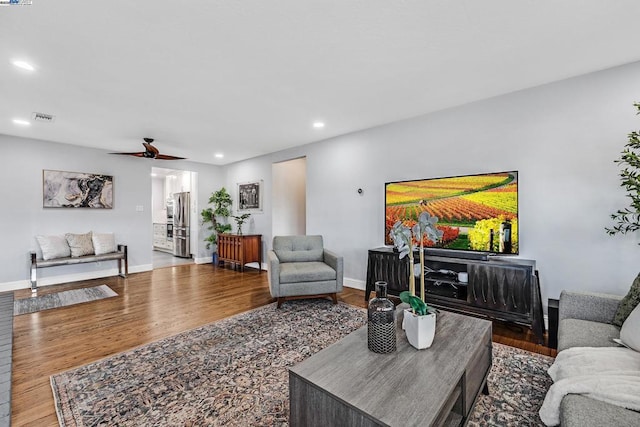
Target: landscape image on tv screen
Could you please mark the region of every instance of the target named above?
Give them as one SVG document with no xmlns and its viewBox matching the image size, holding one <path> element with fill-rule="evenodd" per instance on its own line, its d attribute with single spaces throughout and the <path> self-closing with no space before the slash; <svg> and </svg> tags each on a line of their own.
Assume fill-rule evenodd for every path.
<svg viewBox="0 0 640 427">
<path fill-rule="evenodd" d="M 398 220 L 411 227 L 423 211 L 427 211 L 430 215 L 438 217 L 437 227 L 444 232 L 442 241 L 435 244 L 429 241 L 425 242 L 427 246 L 460 250 L 513 254 L 518 254 L 518 172 L 506 172 L 428 179 L 385 183 L 385 244 L 393 245 L 388 233 Z"/>
</svg>

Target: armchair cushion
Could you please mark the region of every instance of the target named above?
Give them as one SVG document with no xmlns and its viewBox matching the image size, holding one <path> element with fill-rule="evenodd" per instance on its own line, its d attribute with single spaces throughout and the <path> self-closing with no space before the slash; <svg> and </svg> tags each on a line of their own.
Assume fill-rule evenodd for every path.
<svg viewBox="0 0 640 427">
<path fill-rule="evenodd" d="M 323 241 L 322 236 L 275 236 L 273 239 L 273 249 L 281 263 L 298 262 L 323 262 Z"/>
<path fill-rule="evenodd" d="M 310 282 L 336 280 L 336 271 L 328 265 L 323 262 L 289 262 L 289 263 L 280 263 L 280 283 Z"/>
</svg>

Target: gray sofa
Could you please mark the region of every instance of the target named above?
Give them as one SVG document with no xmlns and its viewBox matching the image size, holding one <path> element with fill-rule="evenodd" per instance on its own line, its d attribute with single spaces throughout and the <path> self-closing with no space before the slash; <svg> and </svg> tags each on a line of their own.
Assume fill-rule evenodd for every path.
<svg viewBox="0 0 640 427">
<path fill-rule="evenodd" d="M 595 347 L 618 346 L 612 339 L 620 336 L 620 328 L 611 323 L 622 297 L 604 294 L 570 292 L 564 291 L 560 295 L 558 317 L 558 351 L 573 347 Z M 626 427 L 640 427 L 640 412 L 631 411 L 624 408 L 576 394 L 569 394 L 564 397 L 561 404 L 560 414 L 561 426 L 572 427 L 607 426 Z"/>
<path fill-rule="evenodd" d="M 337 304 L 337 293 L 343 290 L 343 258 L 324 248 L 322 236 L 315 236 L 274 236 L 273 241 L 273 249 L 267 252 L 267 264 L 269 285 L 271 296 L 278 299 L 278 308 L 287 299 L 326 295 L 332 296 L 333 302 Z"/>
</svg>

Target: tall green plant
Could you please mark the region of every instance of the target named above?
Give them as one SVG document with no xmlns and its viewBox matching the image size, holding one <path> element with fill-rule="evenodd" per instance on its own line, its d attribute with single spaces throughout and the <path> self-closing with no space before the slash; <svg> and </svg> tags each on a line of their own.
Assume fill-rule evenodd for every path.
<svg viewBox="0 0 640 427">
<path fill-rule="evenodd" d="M 619 174 L 621 181 L 621 187 L 625 188 L 627 192 L 627 197 L 631 200 L 630 206 L 619 210 L 610 216 L 615 223 L 614 227 L 606 228 L 608 235 L 623 234 L 636 231 L 640 229 L 640 132 L 636 131 L 632 131 L 628 136 L 628 142 L 623 150 L 620 159 L 614 161 L 623 167 Z M 633 103 L 637 110 L 637 115 L 640 114 L 640 103 Z"/>
<path fill-rule="evenodd" d="M 208 223 L 212 224 L 207 229 L 214 232 L 203 240 L 207 242 L 206 247 L 208 250 L 212 244 L 216 244 L 218 234 L 231 231 L 232 227 L 228 222 L 228 217 L 231 215 L 230 208 L 232 204 L 232 200 L 226 189 L 223 187 L 219 190 L 212 193 L 209 200 L 209 204 L 213 204 L 213 208 L 210 207 L 202 210 L 201 215 L 203 225 Z"/>
</svg>

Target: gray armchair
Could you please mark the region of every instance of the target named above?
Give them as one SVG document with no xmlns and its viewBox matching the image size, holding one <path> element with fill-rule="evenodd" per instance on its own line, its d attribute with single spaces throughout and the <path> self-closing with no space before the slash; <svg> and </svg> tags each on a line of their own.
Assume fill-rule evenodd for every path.
<svg viewBox="0 0 640 427">
<path fill-rule="evenodd" d="M 273 249 L 268 251 L 267 256 L 268 277 L 271 296 L 277 299 L 278 309 L 286 299 L 306 298 L 321 296 L 331 296 L 335 305 L 337 301 L 337 293 L 343 290 L 343 258 L 324 248 L 322 236 L 273 236 Z"/>
</svg>

